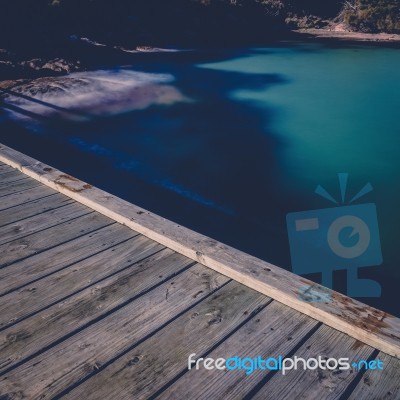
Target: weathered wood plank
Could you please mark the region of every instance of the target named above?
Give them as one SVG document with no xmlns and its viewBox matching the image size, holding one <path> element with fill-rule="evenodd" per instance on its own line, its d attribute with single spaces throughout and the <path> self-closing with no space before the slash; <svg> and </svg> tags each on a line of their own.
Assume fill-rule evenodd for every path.
<svg viewBox="0 0 400 400">
<path fill-rule="evenodd" d="M 259 400 L 269 398 L 276 399 L 301 398 L 309 400 L 323 400 L 340 399 L 346 388 L 357 377 L 357 371 L 352 367 L 348 370 L 342 370 L 338 369 L 332 370 L 327 369 L 323 370 L 318 368 L 313 370 L 303 370 L 303 364 L 298 364 L 301 365 L 297 370 L 288 371 L 285 375 L 279 372 L 272 377 L 253 398 Z M 332 358 L 338 359 L 344 357 L 349 357 L 349 364 L 368 359 L 371 355 L 374 349 L 361 343 L 355 339 L 350 337 L 327 326 L 323 325 L 299 350 L 297 350 L 295 355 L 305 359 L 323 357 L 327 359 Z"/>
<path fill-rule="evenodd" d="M 84 393 L 89 394 L 90 400 L 103 395 L 107 398 L 124 398 L 130 395 L 136 399 L 147 399 L 187 370 L 189 355 L 195 353 L 197 358 L 203 357 L 210 349 L 221 341 L 250 316 L 252 310 L 248 308 L 248 301 L 255 292 L 233 281 L 219 292 L 219 296 L 203 302 L 155 335 L 116 361 L 106 369 L 71 392 L 70 399 L 79 398 Z M 267 358 L 282 351 L 289 351 L 317 322 L 277 302 L 272 302 L 214 350 L 207 357 L 227 359 L 232 356 L 252 357 L 263 356 Z M 203 368 L 198 370 L 192 369 L 161 394 L 160 398 L 171 399 L 241 399 L 243 394 L 265 375 L 265 371 L 257 372 L 246 376 L 244 371 L 210 370 Z M 266 297 L 260 297 L 260 303 L 265 305 L 270 299 Z M 290 334 L 295 335 L 289 340 Z M 136 359 L 136 363 L 131 362 Z"/>
<path fill-rule="evenodd" d="M 48 197 L 39 199 L 38 199 L 29 203 L 20 205 L 12 208 L 0 211 L 0 227 L 7 226 L 5 225 L 16 223 L 27 218 L 52 210 L 64 205 L 74 203 L 71 199 L 59 193 L 56 193 Z M 85 209 L 91 211 L 86 206 Z M 79 206 L 83 208 L 83 207 L 80 203 Z"/>
<path fill-rule="evenodd" d="M 141 235 L 135 237 L 70 266 L 56 273 L 50 275 L 21 290 L 10 293 L 0 298 L 0 329 L 7 325 L 12 321 L 14 323 L 23 318 L 61 300 L 66 297 L 86 287 L 93 285 L 110 275 L 115 273 L 164 248 L 163 246 Z"/>
<path fill-rule="evenodd" d="M 65 388 L 90 375 L 110 360 L 150 334 L 155 330 L 226 283 L 228 278 L 198 264 L 180 274 L 114 312 L 105 318 L 81 331 L 73 336 L 9 372 L 0 378 L 0 391 L 4 396 L 34 399 L 36 398 L 49 399 L 62 392 Z"/>
<path fill-rule="evenodd" d="M 317 326 L 318 322 L 278 302 L 273 302 L 242 327 L 207 356 L 216 359 L 222 357 L 226 359 L 237 356 L 243 359 L 249 357 L 254 359 L 260 356 L 265 360 L 271 357 L 285 356 L 302 340 L 304 336 Z M 256 370 L 249 374 L 244 370 L 237 371 L 217 370 L 208 370 L 204 368 L 197 370 L 193 368 L 180 378 L 159 396 L 160 399 L 179 399 L 188 398 L 221 400 L 226 399 L 243 399 L 251 390 L 257 384 L 269 374 L 268 370 Z M 165 336 L 164 340 L 159 339 L 170 352 L 159 350 L 159 357 L 150 349 L 140 353 L 146 355 L 145 367 L 149 361 L 156 362 L 153 358 L 159 358 L 159 363 L 167 363 L 168 358 L 177 359 L 168 352 L 174 353 L 174 349 L 169 347 L 169 336 Z M 176 375 L 187 367 L 187 358 L 190 353 L 195 353 L 195 344 L 202 339 L 195 337 L 186 349 L 182 353 L 179 368 L 175 368 L 174 374 Z M 150 381 L 149 390 L 158 381 L 155 373 L 151 371 L 151 364 L 149 364 L 150 370 L 147 370 L 145 381 Z M 135 377 L 131 375 L 127 381 L 116 380 L 118 384 L 132 390 L 131 382 L 137 383 Z M 89 393 L 93 391 L 99 394 L 89 380 L 85 387 Z M 109 377 L 110 372 L 116 370 L 117 362 L 105 371 Z M 138 366 L 140 371 L 145 371 L 143 363 Z M 117 374 L 109 381 L 112 382 L 122 374 Z M 180 337 L 181 342 L 186 343 L 186 338 Z M 153 357 L 146 357 L 149 351 Z M 128 370 L 133 373 L 135 369 L 133 367 Z M 102 385 L 97 380 L 95 384 Z M 145 390 L 144 394 L 151 394 Z M 174 377 L 173 373 L 169 378 Z M 118 364 L 122 363 L 118 359 Z M 109 385 L 111 390 L 113 385 Z"/>
<path fill-rule="evenodd" d="M 53 203 L 53 207 L 45 212 L 39 214 L 2 227 L 0 227 L 0 245 L 4 244 L 9 242 L 52 227 L 64 222 L 72 220 L 83 215 L 88 214 L 88 209 L 80 204 L 75 202 L 62 202 L 57 208 L 55 203 Z"/>
<path fill-rule="evenodd" d="M 22 179 L 25 179 L 26 177 L 24 174 L 19 171 L 15 169 L 11 169 L 13 170 L 0 174 L 0 187 L 4 187 L 11 183 L 16 182 Z"/>
<path fill-rule="evenodd" d="M 26 178 L 0 188 L 0 197 L 1 199 L 7 196 L 15 193 L 19 193 L 23 192 L 23 191 L 31 188 L 40 186 L 40 183 L 31 179 L 27 178 Z"/>
<path fill-rule="evenodd" d="M 237 250 L 183 227 L 107 193 L 11 149 L 0 144 L 0 161 L 20 170 L 26 174 L 107 216 L 170 248 L 223 274 L 322 322 L 389 354 L 400 358 L 400 319 L 307 280 L 273 265 Z M 314 294 L 322 298 L 330 297 L 331 301 L 309 302 L 303 301 L 299 295 L 307 284 Z"/>
<path fill-rule="evenodd" d="M 22 287 L 71 265 L 101 252 L 139 234 L 116 223 L 106 226 L 95 231 L 90 231 L 86 234 L 79 231 L 74 232 L 77 235 L 82 235 L 77 238 L 23 260 L 15 263 L 8 268 L 4 268 L 0 270 L 0 296 Z"/>
<path fill-rule="evenodd" d="M 351 394 L 348 400 L 391 400 L 400 399 L 400 360 L 380 352 L 376 359 L 383 362 L 383 370 L 378 369 L 365 371 L 366 372 L 359 383 Z"/>
<path fill-rule="evenodd" d="M 14 169 L 7 165 L 3 163 L 0 163 L 0 174 L 2 174 L 8 172 L 15 170 Z"/>
<path fill-rule="evenodd" d="M 8 208 L 17 206 L 26 203 L 42 198 L 55 194 L 56 192 L 48 187 L 43 185 L 40 185 L 24 191 L 23 192 L 11 194 L 7 196 L 2 197 L 0 203 L 0 210 L 4 210 Z"/>
<path fill-rule="evenodd" d="M 69 334 L 77 331 L 96 318 L 100 318 L 108 312 L 145 292 L 182 271 L 190 265 L 193 261 L 168 249 L 154 254 L 158 247 L 152 247 L 141 253 L 145 255 L 154 252 L 150 257 L 108 278 L 41 312 L 0 333 L 0 372 L 11 367 L 17 362 L 23 360 Z"/>
<path fill-rule="evenodd" d="M 74 220 L 63 223 L 48 229 L 5 244 L 0 246 L 0 268 L 8 266 L 12 263 L 23 259 L 50 248 L 60 245 L 86 233 L 94 231 L 111 223 L 109 219 L 97 213 L 91 212 Z"/>
</svg>

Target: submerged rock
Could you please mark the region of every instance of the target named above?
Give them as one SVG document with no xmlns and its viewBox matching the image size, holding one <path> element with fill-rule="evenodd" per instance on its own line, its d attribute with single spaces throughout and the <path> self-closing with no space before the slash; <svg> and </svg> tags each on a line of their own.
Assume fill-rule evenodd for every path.
<svg viewBox="0 0 400 400">
<path fill-rule="evenodd" d="M 100 71 L 74 73 L 67 76 L 41 78 L 29 81 L 22 81 L 8 89 L 2 97 L 6 105 L 10 105 L 21 110 L 19 114 L 36 115 L 41 118 L 45 117 L 66 119 L 75 121 L 90 120 L 96 117 L 120 114 L 136 110 L 141 110 L 153 105 L 167 105 L 179 102 L 186 102 L 191 101 L 172 85 L 173 76 L 164 74 L 153 74 L 119 69 Z"/>
</svg>

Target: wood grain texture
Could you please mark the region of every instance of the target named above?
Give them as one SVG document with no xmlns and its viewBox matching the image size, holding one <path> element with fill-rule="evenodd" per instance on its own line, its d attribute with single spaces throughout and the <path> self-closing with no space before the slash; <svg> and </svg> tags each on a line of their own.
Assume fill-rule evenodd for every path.
<svg viewBox="0 0 400 400">
<path fill-rule="evenodd" d="M 94 284 L 110 275 L 115 273 L 154 253 L 163 249 L 163 246 L 140 235 L 126 241 L 85 259 L 46 277 L 20 290 L 12 292 L 7 295 L 0 298 L 0 329 L 12 321 L 14 323 L 30 314 L 38 311 L 86 287 Z"/>
<path fill-rule="evenodd" d="M 52 208 L 42 213 L 36 215 L 2 227 L 0 227 L 0 245 L 4 244 L 17 239 L 33 234 L 74 219 L 83 215 L 88 214 L 88 209 L 75 202 L 63 202 L 57 207 Z"/>
<path fill-rule="evenodd" d="M 116 223 L 102 227 L 97 230 L 86 233 L 79 231 L 74 231 L 77 237 L 67 242 L 30 257 L 21 261 L 15 262 L 11 267 L 0 269 L 0 296 L 4 296 L 7 293 L 58 271 L 69 266 L 101 252 L 117 244 L 139 234 Z"/>
<path fill-rule="evenodd" d="M 89 287 L 67 299 L 37 314 L 0 333 L 0 372 L 13 366 L 16 362 L 23 360 L 60 339 L 80 329 L 96 318 L 100 318 L 109 312 L 180 272 L 194 262 L 185 257 L 174 253 L 169 249 L 165 249 L 123 270 L 108 278 Z M 75 350 L 75 356 L 79 356 L 80 352 Z M 151 253 L 149 248 L 147 254 Z M 81 358 L 81 362 L 86 360 Z"/>
<path fill-rule="evenodd" d="M 13 171 L 14 169 L 7 165 L 3 163 L 0 163 L 0 174 L 3 174 L 7 172 Z"/>
<path fill-rule="evenodd" d="M 20 170 L 27 175 L 93 209 L 190 258 L 289 306 L 388 354 L 400 358 L 400 319 L 307 280 L 280 268 L 206 237 L 156 215 L 105 192 L 5 146 L 0 144 L 0 161 Z M 310 302 L 304 301 L 300 295 L 306 285 L 320 298 L 330 297 L 332 301 Z"/>
<path fill-rule="evenodd" d="M 346 388 L 356 377 L 358 371 L 353 368 L 346 370 L 334 369 L 336 370 L 323 370 L 318 368 L 313 370 L 305 370 L 301 367 L 296 370 L 287 371 L 285 375 L 279 372 L 272 377 L 253 398 L 257 400 L 273 399 L 280 400 L 292 399 L 325 400 L 340 399 Z M 301 348 L 297 350 L 295 356 L 300 357 L 305 359 L 323 357 L 327 359 L 332 358 L 337 358 L 348 357 L 350 362 L 368 359 L 372 353 L 374 349 L 361 343 L 354 339 L 323 324 L 317 331 Z"/>
<path fill-rule="evenodd" d="M 74 383 L 92 374 L 103 365 L 154 331 L 227 282 L 227 278 L 198 264 L 189 269 L 119 309 L 105 318 L 81 331 L 28 362 L 0 377 L 0 393 L 11 398 L 17 396 L 21 399 L 50 399 L 61 392 Z"/>
<path fill-rule="evenodd" d="M 23 179 L 20 179 L 22 180 L 4 186 L 0 186 L 0 202 L 6 196 L 17 193 L 21 193 L 26 190 L 31 188 L 40 186 L 40 183 L 31 179 L 27 178 Z"/>
<path fill-rule="evenodd" d="M 243 359 L 248 357 L 253 359 L 259 356 L 266 360 L 271 357 L 285 356 L 317 325 L 316 321 L 282 304 L 275 301 L 255 316 L 232 336 L 226 340 L 207 356 L 216 359 L 222 357 L 226 360 L 237 355 Z M 227 399 L 242 399 L 263 379 L 268 375 L 269 371 L 265 370 L 256 370 L 247 375 L 245 370 L 236 371 L 220 370 L 216 369 L 212 370 L 202 369 L 191 369 L 161 394 L 158 398 L 163 399 L 181 399 L 185 398 L 222 400 Z M 169 355 L 161 353 L 165 363 Z M 89 392 L 95 389 L 91 385 Z M 191 350 L 187 349 L 187 357 Z M 186 366 L 181 364 L 180 369 Z M 153 379 L 158 378 L 153 374 Z M 111 369 L 116 368 L 112 365 Z"/>
<path fill-rule="evenodd" d="M 400 399 L 400 360 L 380 352 L 375 359 L 383 362 L 383 370 L 378 369 L 366 371 L 360 382 L 350 396 L 349 400 L 396 400 Z"/>
<path fill-rule="evenodd" d="M 16 223 L 27 218 L 43 213 L 47 211 L 53 210 L 61 206 L 74 203 L 72 200 L 58 193 L 57 193 L 45 198 L 38 199 L 29 203 L 20 205 L 12 208 L 0 211 L 0 227 L 10 224 Z"/>
<path fill-rule="evenodd" d="M 10 184 L 11 183 L 18 181 L 25 178 L 26 177 L 17 170 L 13 169 L 12 170 L 4 173 L 0 175 L 0 187 L 4 187 Z"/>
<path fill-rule="evenodd" d="M 177 319 L 153 336 L 116 361 L 111 365 L 84 383 L 66 397 L 68 399 L 76 399 L 84 397 L 90 399 L 106 398 L 111 399 L 147 399 L 169 381 L 187 368 L 189 354 L 194 353 L 201 355 L 206 352 L 242 323 L 246 322 L 259 308 L 268 304 L 271 299 L 232 281 L 212 296 L 203 301 Z M 192 375 L 187 394 L 184 390 L 178 399 L 187 399 L 196 398 L 190 396 L 190 386 L 194 383 Z"/>
<path fill-rule="evenodd" d="M 0 268 L 7 267 L 12 263 L 30 256 L 74 239 L 78 236 L 93 231 L 110 224 L 110 220 L 97 213 L 92 212 L 75 219 L 58 225 L 41 232 L 35 233 L 26 237 L 12 241 L 0 246 Z"/>
<path fill-rule="evenodd" d="M 40 185 L 26 190 L 19 193 L 14 193 L 7 196 L 3 196 L 0 201 L 0 210 L 4 210 L 8 208 L 13 207 L 33 201 L 42 198 L 58 193 L 44 185 Z"/>
</svg>

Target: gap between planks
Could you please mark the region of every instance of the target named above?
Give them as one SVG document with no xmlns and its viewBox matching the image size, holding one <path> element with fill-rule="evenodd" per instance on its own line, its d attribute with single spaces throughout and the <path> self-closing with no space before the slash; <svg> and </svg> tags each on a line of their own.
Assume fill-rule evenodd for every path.
<svg viewBox="0 0 400 400">
<path fill-rule="evenodd" d="M 392 356 L 400 358 L 400 319 L 341 294 L 252 256 L 188 229 L 110 194 L 80 180 L 8 147 L 0 143 L 0 160 L 6 164 L 106 216 L 122 224 L 127 226 L 157 242 L 288 306 Z M 299 294 L 307 285 L 320 299 L 330 296 L 331 302 L 306 302 L 300 298 Z"/>
</svg>

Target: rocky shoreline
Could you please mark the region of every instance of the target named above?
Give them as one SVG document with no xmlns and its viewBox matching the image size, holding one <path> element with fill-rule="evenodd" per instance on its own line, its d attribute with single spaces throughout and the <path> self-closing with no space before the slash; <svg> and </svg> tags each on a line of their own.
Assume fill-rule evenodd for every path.
<svg viewBox="0 0 400 400">
<path fill-rule="evenodd" d="M 400 44 L 400 34 L 376 33 L 371 33 L 355 32 L 346 30 L 340 27 L 335 27 L 331 28 L 327 28 L 313 29 L 308 28 L 296 30 L 298 33 L 318 39 L 328 39 L 351 42 L 355 41 L 358 42 L 368 42 L 377 44 L 388 43 L 396 43 Z"/>
<path fill-rule="evenodd" d="M 9 88 L 13 86 L 17 83 L 23 83 L 27 80 L 49 77 L 54 77 L 66 75 L 73 73 L 96 69 L 100 66 L 105 67 L 133 63 L 137 57 L 144 53 L 148 54 L 167 53 L 181 51 L 174 49 L 167 49 L 148 46 L 136 46 L 132 48 L 128 48 L 120 46 L 109 46 L 84 38 L 73 37 L 66 40 L 57 46 L 57 52 L 51 49 L 47 51 L 42 51 L 40 55 L 33 57 L 23 51 L 10 51 L 0 48 L 0 88 Z M 65 56 L 61 57 L 58 55 L 62 54 L 65 48 Z"/>
<path fill-rule="evenodd" d="M 54 77 L 66 75 L 75 72 L 85 71 L 97 68 L 100 65 L 109 66 L 133 63 L 136 56 L 145 53 L 157 53 L 180 52 L 185 50 L 170 49 L 147 46 L 136 46 L 132 48 L 128 48 L 121 46 L 109 46 L 86 38 L 70 37 L 58 46 L 57 52 L 48 51 L 48 55 L 32 58 L 27 55 L 19 54 L 0 48 L 0 88 L 9 88 L 24 83 L 28 80 L 46 77 Z M 320 28 L 306 28 L 294 30 L 288 40 L 325 40 L 345 42 L 366 42 L 376 45 L 400 45 L 400 35 L 383 33 L 373 34 L 349 31 L 338 25 L 331 25 L 330 27 Z M 64 49 L 67 56 L 62 58 L 58 56 Z"/>
<path fill-rule="evenodd" d="M 79 61 L 72 62 L 61 58 L 42 58 L 22 59 L 4 49 L 0 49 L 0 74 L 1 80 L 26 77 L 27 76 L 34 78 L 44 76 L 53 76 L 72 73 L 81 69 Z"/>
</svg>

